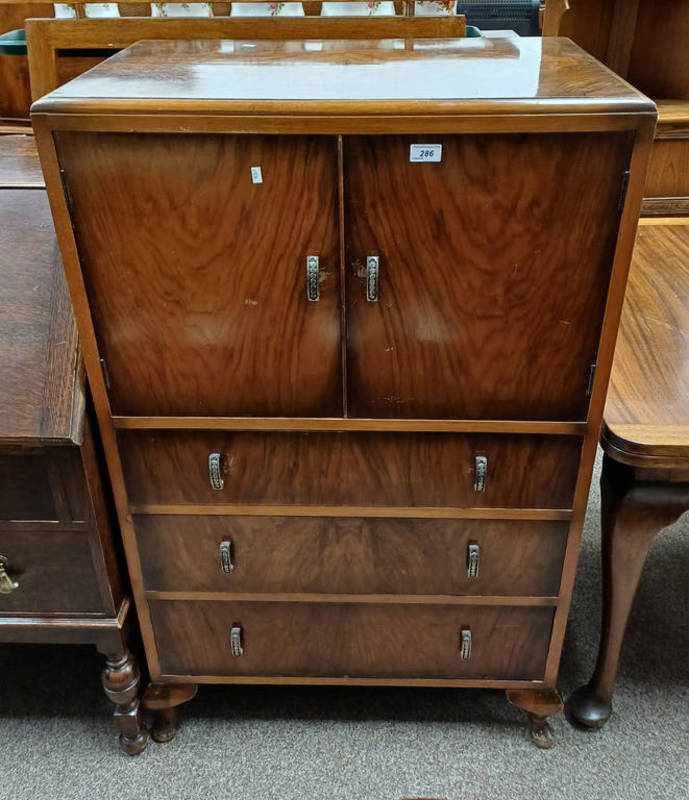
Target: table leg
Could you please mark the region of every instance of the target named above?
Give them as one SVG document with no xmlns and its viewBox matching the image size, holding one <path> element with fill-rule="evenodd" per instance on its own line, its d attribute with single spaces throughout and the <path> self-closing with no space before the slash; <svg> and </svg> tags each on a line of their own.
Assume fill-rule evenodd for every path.
<svg viewBox="0 0 689 800">
<path fill-rule="evenodd" d="M 601 480 L 602 520 L 603 603 L 602 626 L 598 657 L 593 677 L 587 685 L 575 691 L 568 702 L 568 710 L 575 720 L 586 727 L 601 728 L 608 720 L 612 711 L 612 697 L 625 630 L 650 545 L 657 533 L 677 520 L 689 507 L 689 485 L 680 483 L 636 481 L 634 470 L 605 455 Z"/>
</svg>

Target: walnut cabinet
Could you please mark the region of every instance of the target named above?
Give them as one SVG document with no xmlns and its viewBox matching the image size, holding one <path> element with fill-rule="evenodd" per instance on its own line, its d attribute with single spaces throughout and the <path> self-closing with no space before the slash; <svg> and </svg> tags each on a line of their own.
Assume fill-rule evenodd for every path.
<svg viewBox="0 0 689 800">
<path fill-rule="evenodd" d="M 565 39 L 352 42 L 148 42 L 133 46 L 34 104 L 33 119 L 102 432 L 152 678 L 146 702 L 163 713 L 158 739 L 174 733 L 173 707 L 192 696 L 199 682 L 246 682 L 488 686 L 505 688 L 511 701 L 528 711 L 535 743 L 551 744 L 545 718 L 559 708 L 556 680 L 597 436 L 656 112 L 653 104 Z"/>
</svg>

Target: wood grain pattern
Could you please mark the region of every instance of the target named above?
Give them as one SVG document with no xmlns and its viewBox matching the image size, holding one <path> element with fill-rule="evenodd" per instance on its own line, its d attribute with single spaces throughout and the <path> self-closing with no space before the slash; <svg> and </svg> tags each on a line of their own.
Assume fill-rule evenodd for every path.
<svg viewBox="0 0 689 800">
<path fill-rule="evenodd" d="M 78 243 L 101 354 L 107 364 L 112 409 L 124 414 L 247 414 L 294 415 L 341 414 L 339 271 L 336 204 L 337 170 L 335 140 L 312 137 L 202 137 L 59 134 L 58 153 L 69 184 Z M 320 256 L 320 301 L 308 302 L 306 288 L 306 255 Z M 251 167 L 262 168 L 262 184 L 252 184 Z"/>
<path fill-rule="evenodd" d="M 552 608 L 487 608 L 420 606 L 384 606 L 296 604 L 186 602 L 164 601 L 150 604 L 164 672 L 171 674 L 225 675 L 277 675 L 339 677 L 390 677 L 538 679 L 542 676 L 552 617 Z M 230 654 L 229 631 L 232 625 L 241 625 L 244 635 L 244 655 L 236 658 Z M 462 627 L 472 629 L 472 656 L 467 662 L 460 659 L 459 638 Z"/>
<path fill-rule="evenodd" d="M 685 332 L 689 327 L 689 312 L 685 301 L 689 288 L 689 221 L 679 225 L 653 224 L 639 227 L 629 280 L 605 413 L 604 439 L 642 462 L 644 455 L 680 460 L 689 458 L 689 410 L 685 399 L 689 396 L 689 379 L 684 368 L 688 356 Z"/>
<path fill-rule="evenodd" d="M 45 184 L 39 161 L 34 138 L 29 129 L 26 134 L 8 135 L 0 135 L 0 187 L 6 188 L 21 187 L 44 188 Z"/>
<path fill-rule="evenodd" d="M 215 503 L 323 505 L 444 506 L 570 508 L 579 459 L 580 441 L 573 437 L 467 436 L 446 434 L 322 433 L 210 433 L 169 431 L 118 433 L 130 503 Z M 208 472 L 208 456 L 215 451 L 223 455 L 224 489 L 212 489 Z M 474 458 L 481 454 L 489 459 L 485 492 L 474 491 Z"/>
<path fill-rule="evenodd" d="M 606 70 L 567 39 L 525 37 L 516 39 L 487 39 L 480 49 L 465 39 L 427 40 L 421 48 L 409 40 L 356 41 L 324 41 L 317 48 L 301 42 L 247 42 L 248 47 L 235 47 L 216 41 L 138 43 L 39 100 L 33 108 L 33 117 L 52 112 L 107 114 L 118 113 L 175 113 L 183 107 L 189 112 L 217 114 L 240 113 L 314 114 L 319 113 L 353 114 L 363 109 L 376 116 L 422 111 L 426 114 L 494 114 L 529 113 L 534 115 L 614 112 L 655 113 L 652 102 Z M 476 70 L 489 59 L 491 66 L 480 83 L 475 80 Z M 443 81 L 430 79 L 442 73 Z"/>
<path fill-rule="evenodd" d="M 522 522 L 414 520 L 275 517 L 140 517 L 134 520 L 147 590 L 168 591 L 270 592 L 392 594 L 450 594 L 554 596 L 558 592 L 568 524 L 560 522 Z M 470 542 L 480 547 L 480 566 L 477 578 L 467 577 L 467 553 Z M 232 573 L 222 572 L 218 548 L 221 541 L 231 541 Z"/>
<path fill-rule="evenodd" d="M 2 615 L 15 613 L 30 614 L 104 613 L 98 585 L 89 547 L 89 538 L 86 531 L 63 531 L 54 527 L 40 528 L 27 523 L 21 531 L 7 531 L 0 528 L 0 553 L 8 558 L 6 568 L 11 577 L 19 583 L 19 588 L 10 594 L 0 594 L 0 628 L 3 622 Z"/>
<path fill-rule="evenodd" d="M 76 434 L 73 424 L 73 408 L 80 400 L 81 389 L 76 374 L 76 328 L 72 314 L 47 198 L 42 190 L 0 189 L 0 248 L 2 252 L 3 279 L 0 283 L 0 384 L 3 396 L 0 406 L 0 438 L 5 441 L 50 440 L 71 441 Z"/>
<path fill-rule="evenodd" d="M 44 451 L 30 452 L 21 451 L 9 452 L 0 452 L 0 520 L 56 520 L 58 516 L 53 496 Z"/>
<path fill-rule="evenodd" d="M 591 366 L 595 361 L 619 223 L 619 202 L 623 172 L 629 167 L 632 139 L 628 134 L 526 135 L 438 137 L 432 141 L 442 145 L 442 163 L 432 164 L 409 163 L 410 137 L 344 137 L 348 368 L 348 407 L 350 416 L 560 420 L 586 418 Z M 367 302 L 365 288 L 366 256 L 380 256 L 380 302 Z"/>
<path fill-rule="evenodd" d="M 689 198 L 689 138 L 686 139 L 664 139 L 655 141 L 652 152 L 645 191 L 645 198 Z"/>
</svg>

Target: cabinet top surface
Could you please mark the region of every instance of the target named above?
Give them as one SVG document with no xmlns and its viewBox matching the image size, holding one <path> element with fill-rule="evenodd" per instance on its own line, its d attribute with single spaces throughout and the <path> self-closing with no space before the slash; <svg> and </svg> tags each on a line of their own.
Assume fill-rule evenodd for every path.
<svg viewBox="0 0 689 800">
<path fill-rule="evenodd" d="M 260 110 L 265 104 L 278 113 L 314 113 L 321 109 L 344 114 L 366 107 L 367 113 L 386 113 L 423 108 L 423 112 L 438 114 L 593 112 L 625 111 L 653 113 L 655 107 L 650 101 L 567 39 L 534 37 L 352 41 L 144 41 L 136 43 L 36 102 L 33 113 L 88 110 L 95 114 L 134 109 L 153 113 L 173 110 Z"/>
</svg>

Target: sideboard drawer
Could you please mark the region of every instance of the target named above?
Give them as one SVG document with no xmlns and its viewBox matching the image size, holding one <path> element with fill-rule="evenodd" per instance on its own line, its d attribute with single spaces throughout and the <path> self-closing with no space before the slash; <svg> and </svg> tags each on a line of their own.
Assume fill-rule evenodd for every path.
<svg viewBox="0 0 689 800">
<path fill-rule="evenodd" d="M 578 437 L 515 435 L 469 435 L 426 433 L 248 433 L 168 431 L 127 431 L 119 434 L 124 469 L 130 503 L 135 505 L 176 504 L 319 505 L 335 506 L 571 508 L 582 442 Z M 209 457 L 214 454 L 219 463 L 218 489 L 213 488 L 209 472 Z M 483 484 L 477 483 L 476 459 L 485 459 L 486 473 Z"/>
<path fill-rule="evenodd" d="M 137 516 L 134 520 L 146 589 L 161 591 L 199 591 L 265 593 L 288 593 L 554 596 L 558 594 L 569 523 L 563 522 L 409 519 L 222 516 Z"/>
<path fill-rule="evenodd" d="M 100 594 L 87 531 L 65 531 L 56 529 L 27 527 L 26 529 L 0 532 L 0 555 L 6 559 L 6 573 L 19 586 L 9 594 L 0 593 L 0 617 L 4 614 L 48 614 L 103 613 L 103 602 Z"/>
<path fill-rule="evenodd" d="M 515 680 L 542 680 L 553 616 L 552 607 L 488 607 L 424 604 L 376 604 L 154 601 L 150 606 L 163 675 L 421 678 L 459 678 Z M 239 629 L 243 655 L 232 655 L 231 629 Z M 463 631 L 471 633 L 470 657 L 463 659 L 460 648 Z"/>
</svg>

